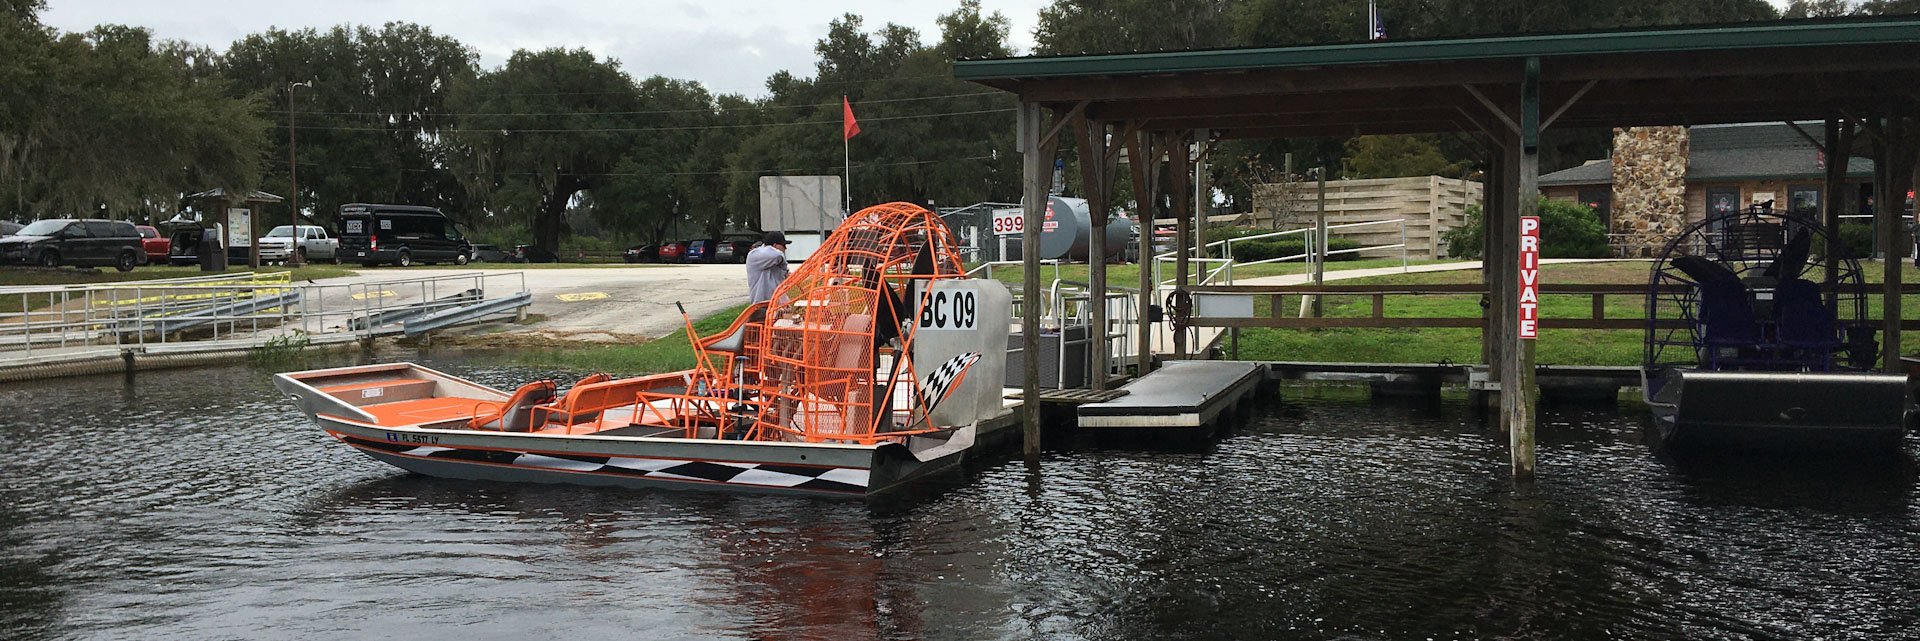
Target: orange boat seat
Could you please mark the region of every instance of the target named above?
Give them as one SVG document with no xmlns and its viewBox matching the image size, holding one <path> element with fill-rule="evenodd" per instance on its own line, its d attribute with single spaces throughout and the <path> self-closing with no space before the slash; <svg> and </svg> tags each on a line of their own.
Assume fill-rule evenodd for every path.
<svg viewBox="0 0 1920 641">
<path fill-rule="evenodd" d="M 492 409 L 484 409 L 469 421 L 469 428 L 479 430 L 525 432 L 531 430 L 533 410 L 535 406 L 549 401 L 554 398 L 555 385 L 550 379 L 528 383 L 521 387 L 504 403 L 483 402 L 482 408 L 492 404 Z"/>
<path fill-rule="evenodd" d="M 567 408 L 576 404 L 566 402 L 571 398 L 581 395 L 589 394 L 598 389 L 597 384 L 604 383 L 611 379 L 610 375 L 603 373 L 596 373 L 583 378 L 577 382 L 564 394 L 553 399 L 551 403 L 537 408 L 539 417 L 534 423 L 542 425 L 554 422 L 570 426 L 598 420 L 602 413 L 599 409 L 569 413 Z"/>
</svg>

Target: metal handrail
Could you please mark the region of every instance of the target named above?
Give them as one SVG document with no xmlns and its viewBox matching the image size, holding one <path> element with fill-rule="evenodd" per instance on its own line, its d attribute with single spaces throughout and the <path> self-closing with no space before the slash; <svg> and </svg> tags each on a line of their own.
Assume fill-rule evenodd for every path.
<svg viewBox="0 0 1920 641">
<path fill-rule="evenodd" d="M 180 331 L 194 330 L 193 344 L 245 336 L 249 340 L 296 334 L 371 337 L 393 330 L 352 322 L 418 306 L 445 308 L 438 293 L 448 286 L 458 286 L 454 291 L 506 289 L 500 285 L 518 281 L 512 292 L 526 293 L 524 272 L 476 272 L 353 283 L 275 282 L 214 283 L 205 278 L 47 286 L 21 296 L 19 311 L 0 311 L 0 354 L 18 351 L 29 357 L 44 346 L 100 345 L 145 347 L 150 343 L 181 342 Z M 410 293 L 387 296 L 394 289 Z M 219 280 L 231 280 L 231 275 L 220 275 Z"/>
</svg>

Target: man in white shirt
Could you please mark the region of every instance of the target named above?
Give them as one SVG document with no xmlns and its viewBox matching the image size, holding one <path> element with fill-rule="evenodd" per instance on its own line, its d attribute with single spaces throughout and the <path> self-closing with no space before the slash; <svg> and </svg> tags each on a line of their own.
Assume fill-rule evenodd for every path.
<svg viewBox="0 0 1920 641">
<path fill-rule="evenodd" d="M 750 304 L 770 300 L 779 284 L 787 277 L 789 272 L 785 253 L 787 242 L 782 231 L 773 231 L 767 233 L 762 245 L 751 250 L 747 256 L 746 267 L 749 284 Z"/>
</svg>

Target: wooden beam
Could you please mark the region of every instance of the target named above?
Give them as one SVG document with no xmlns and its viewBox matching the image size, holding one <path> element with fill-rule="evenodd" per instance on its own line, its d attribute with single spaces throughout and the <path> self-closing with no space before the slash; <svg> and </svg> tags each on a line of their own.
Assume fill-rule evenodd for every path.
<svg viewBox="0 0 1920 641">
<path fill-rule="evenodd" d="M 1598 80 L 1588 80 L 1574 95 L 1564 101 L 1554 113 L 1540 123 L 1540 129 L 1547 129 L 1564 113 L 1573 106 L 1597 84 Z"/>
<path fill-rule="evenodd" d="M 1090 101 L 1083 100 L 1078 102 L 1066 113 L 1056 115 L 1056 121 L 1052 127 L 1041 139 L 1040 144 L 1044 147 L 1052 147 L 1057 145 L 1058 136 L 1065 127 L 1081 115 L 1088 105 Z"/>
<path fill-rule="evenodd" d="M 1477 88 L 1470 84 L 1463 84 L 1462 86 L 1471 96 L 1477 100 L 1502 123 L 1506 125 L 1509 131 L 1517 133 L 1521 130 L 1519 124 Z"/>
</svg>

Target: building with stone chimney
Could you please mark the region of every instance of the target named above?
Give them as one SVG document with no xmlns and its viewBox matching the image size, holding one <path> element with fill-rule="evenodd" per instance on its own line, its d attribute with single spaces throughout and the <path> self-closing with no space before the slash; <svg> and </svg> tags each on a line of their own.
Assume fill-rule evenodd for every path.
<svg viewBox="0 0 1920 641">
<path fill-rule="evenodd" d="M 1611 244 L 1624 256 L 1646 256 L 1693 223 L 1706 219 L 1710 212 L 1736 212 L 1752 204 L 1773 200 L 1775 208 L 1818 217 L 1824 205 L 1825 160 L 1808 136 L 1821 135 L 1821 122 L 1807 122 L 1795 127 L 1782 122 L 1686 127 L 1643 127 L 1615 129 L 1610 157 L 1539 177 L 1542 191 L 1548 197 L 1593 205 L 1608 225 Z M 1858 215 L 1869 196 L 1873 166 L 1869 159 L 1851 158 L 1847 171 L 1852 215 Z"/>
</svg>

